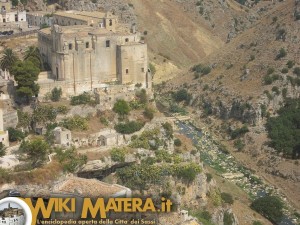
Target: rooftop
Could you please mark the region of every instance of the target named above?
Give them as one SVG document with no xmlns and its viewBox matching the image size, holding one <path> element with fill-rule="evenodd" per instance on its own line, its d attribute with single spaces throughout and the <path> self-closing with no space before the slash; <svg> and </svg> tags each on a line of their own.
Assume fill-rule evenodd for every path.
<svg viewBox="0 0 300 225">
<path fill-rule="evenodd" d="M 95 12 L 97 11 L 92 12 L 84 11 L 76 11 L 72 10 L 74 11 L 62 11 L 54 13 L 54 16 L 58 16 L 71 18 L 88 22 L 92 22 L 93 20 L 97 20 L 95 21 L 102 19 L 106 17 L 106 13 L 100 12 Z"/>
<path fill-rule="evenodd" d="M 27 15 L 40 16 L 50 15 L 49 16 L 53 13 L 52 12 L 42 11 L 41 11 L 34 11 L 30 12 L 27 12 Z"/>
<path fill-rule="evenodd" d="M 95 179 L 86 179 L 77 177 L 73 177 L 55 186 L 53 190 L 54 192 L 75 193 L 86 196 L 93 197 L 106 197 L 111 196 L 125 189 L 125 187 L 109 184 L 99 181 Z"/>
<path fill-rule="evenodd" d="M 64 34 L 65 37 L 85 37 L 89 35 L 101 36 L 104 35 L 129 35 L 130 33 L 129 31 L 119 26 L 118 27 L 116 32 L 110 31 L 104 28 L 87 26 L 88 25 L 75 25 L 73 26 L 59 26 L 60 31 Z M 41 33 L 45 35 L 50 35 L 51 33 L 51 28 L 47 28 L 40 30 L 40 34 Z"/>
</svg>

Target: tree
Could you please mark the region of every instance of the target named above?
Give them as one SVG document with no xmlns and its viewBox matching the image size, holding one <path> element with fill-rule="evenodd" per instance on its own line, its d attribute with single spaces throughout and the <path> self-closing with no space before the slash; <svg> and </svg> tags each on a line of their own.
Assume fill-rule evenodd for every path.
<svg viewBox="0 0 300 225">
<path fill-rule="evenodd" d="M 130 122 L 123 123 L 119 123 L 114 126 L 116 127 L 114 127 L 117 132 L 123 134 L 131 134 L 136 132 L 142 129 L 144 125 L 144 123 L 139 121 L 128 121 Z"/>
<path fill-rule="evenodd" d="M 187 91 L 186 89 L 181 89 L 179 90 L 173 94 L 173 97 L 176 102 L 180 102 L 185 101 L 186 103 L 187 104 L 188 104 L 191 98 L 191 96 Z"/>
<path fill-rule="evenodd" d="M 33 95 L 37 95 L 39 90 L 39 86 L 34 82 L 37 81 L 39 72 L 40 72 L 40 69 L 34 65 L 31 61 L 23 61 L 25 62 L 18 61 L 13 67 L 11 72 L 14 74 L 14 77 L 17 83 L 18 83 L 17 92 L 20 96 L 25 96 L 27 100 L 27 102 L 29 102 L 29 98 L 33 96 Z"/>
<path fill-rule="evenodd" d="M 268 219 L 272 222 L 276 223 L 280 222 L 284 214 L 283 213 L 283 206 L 284 206 L 282 202 L 278 197 L 272 196 L 264 196 L 266 197 L 262 197 L 255 200 L 253 202 L 251 205 L 252 208 L 259 213 Z"/>
<path fill-rule="evenodd" d="M 41 68 L 42 66 L 42 62 L 40 52 L 38 48 L 38 47 L 33 46 L 29 46 L 25 51 L 24 61 L 32 61 L 37 67 Z"/>
<path fill-rule="evenodd" d="M 19 60 L 15 53 L 14 53 L 12 49 L 8 48 L 4 50 L 2 58 L 0 60 L 0 66 L 2 70 L 5 70 L 6 69 L 10 71 L 15 63 Z"/>
<path fill-rule="evenodd" d="M 127 115 L 129 114 L 130 110 L 130 108 L 128 104 L 125 100 L 121 99 L 120 99 L 114 104 L 113 111 L 115 112 L 121 116 L 123 118 Z"/>
<path fill-rule="evenodd" d="M 9 141 L 12 142 L 19 141 L 23 140 L 26 136 L 22 131 L 12 128 L 8 128 L 9 137 Z"/>
<path fill-rule="evenodd" d="M 45 124 L 48 122 L 55 122 L 55 120 L 57 116 L 57 111 L 53 106 L 45 105 L 39 105 L 34 111 L 32 117 L 32 121 L 34 121 L 36 123 L 40 123 Z"/>
<path fill-rule="evenodd" d="M 18 0 L 12 0 L 12 4 L 13 6 L 17 6 L 19 2 Z"/>
<path fill-rule="evenodd" d="M 6 156 L 5 155 L 6 153 L 6 149 L 2 142 L 0 142 L 0 157 Z"/>
<path fill-rule="evenodd" d="M 178 147 L 180 147 L 182 144 L 181 140 L 177 138 L 177 139 L 174 140 L 174 145 Z"/>
<path fill-rule="evenodd" d="M 297 146 L 300 146 L 300 116 L 299 118 L 300 112 L 300 99 L 286 99 L 286 103 L 284 107 L 281 108 L 278 112 L 278 117 L 269 118 L 267 122 L 266 127 L 268 131 L 268 135 L 271 140 L 270 145 L 271 147 L 275 148 L 278 152 L 282 152 L 285 156 L 296 158 L 300 158 L 300 148 Z"/>
<path fill-rule="evenodd" d="M 78 154 L 75 148 L 73 146 L 72 148 L 64 150 L 60 148 L 56 148 L 55 150 L 57 159 L 63 167 L 64 171 L 73 173 L 74 172 L 80 167 L 86 163 L 87 161 L 87 159 L 86 155 L 82 155 Z"/>
<path fill-rule="evenodd" d="M 21 155 L 23 159 L 29 162 L 33 168 L 35 168 L 41 165 L 45 162 L 47 158 L 47 154 L 49 153 L 50 147 L 47 142 L 42 139 L 44 138 L 39 137 L 29 141 L 23 141 L 20 146 L 19 150 Z"/>
<path fill-rule="evenodd" d="M 51 100 L 54 102 L 58 102 L 60 100 L 62 93 L 62 89 L 60 88 L 55 87 L 51 92 Z"/>
</svg>

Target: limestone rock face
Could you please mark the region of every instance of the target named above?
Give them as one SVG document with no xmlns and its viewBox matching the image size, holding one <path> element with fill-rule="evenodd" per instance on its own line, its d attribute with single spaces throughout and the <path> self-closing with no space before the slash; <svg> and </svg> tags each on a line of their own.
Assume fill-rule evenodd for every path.
<svg viewBox="0 0 300 225">
<path fill-rule="evenodd" d="M 125 1 L 119 0 L 109 0 L 111 1 L 101 0 L 94 1 L 88 0 L 58 0 L 58 4 L 60 4 L 61 5 L 63 9 L 68 10 L 89 11 L 110 11 L 119 16 L 120 22 L 128 24 L 131 24 L 136 23 L 136 17 L 132 9 Z"/>
<path fill-rule="evenodd" d="M 235 214 L 233 213 L 231 208 L 226 208 L 218 207 L 214 213 L 213 212 L 212 218 L 212 222 L 215 224 L 220 225 L 224 225 L 224 221 L 231 221 L 231 225 L 239 225 L 239 223 Z"/>
</svg>

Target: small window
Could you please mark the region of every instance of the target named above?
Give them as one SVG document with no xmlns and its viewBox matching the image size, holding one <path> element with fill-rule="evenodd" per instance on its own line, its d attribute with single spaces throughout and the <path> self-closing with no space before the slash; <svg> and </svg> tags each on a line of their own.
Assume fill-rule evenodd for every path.
<svg viewBox="0 0 300 225">
<path fill-rule="evenodd" d="M 72 47 L 72 43 L 69 43 L 69 50 L 72 50 L 73 46 Z"/>
<path fill-rule="evenodd" d="M 141 72 L 144 72 L 144 68 L 141 68 Z"/>
<path fill-rule="evenodd" d="M 126 69 L 126 74 L 130 73 L 129 72 L 129 69 Z"/>
<path fill-rule="evenodd" d="M 108 39 L 106 42 L 106 46 L 107 48 L 110 47 L 110 41 Z"/>
<path fill-rule="evenodd" d="M 89 48 L 89 42 L 86 42 L 86 48 Z"/>
<path fill-rule="evenodd" d="M 126 37 L 125 42 L 129 42 L 129 39 L 127 38 Z"/>
<path fill-rule="evenodd" d="M 112 26 L 112 20 L 110 18 L 109 22 L 109 26 Z"/>
</svg>

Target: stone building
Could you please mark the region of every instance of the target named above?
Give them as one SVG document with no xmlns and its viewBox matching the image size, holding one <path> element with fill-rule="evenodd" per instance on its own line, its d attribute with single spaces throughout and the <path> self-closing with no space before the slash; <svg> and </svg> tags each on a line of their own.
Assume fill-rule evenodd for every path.
<svg viewBox="0 0 300 225">
<path fill-rule="evenodd" d="M 15 208 L 11 207 L 9 203 L 8 204 L 8 208 L 4 208 L 4 209 L 0 211 L 0 224 L 7 225 L 24 225 L 25 223 L 24 213 L 23 209 Z"/>
<path fill-rule="evenodd" d="M 38 36 L 39 48 L 44 62 L 50 66 L 52 72 L 46 77 L 39 77 L 38 82 L 40 86 L 40 96 L 43 96 L 55 87 L 61 87 L 63 91 L 64 96 L 76 95 L 88 91 L 94 91 L 98 88 L 103 88 L 108 86 L 126 85 L 137 86 L 148 89 L 152 87 L 152 78 L 148 66 L 147 45 L 141 41 L 140 34 L 133 29 L 130 31 L 117 24 L 117 20 L 115 16 L 110 13 L 88 12 L 77 12 L 72 14 L 67 12 L 54 13 L 53 20 L 54 24 L 51 28 L 43 29 L 39 32 Z"/>
<path fill-rule="evenodd" d="M 41 27 L 46 26 L 52 26 L 53 22 L 53 16 L 52 14 L 48 12 L 39 11 L 36 11 L 32 12 L 28 12 L 26 16 L 28 24 L 28 25 L 33 26 Z"/>
<path fill-rule="evenodd" d="M 11 101 L 10 96 L 12 93 L 13 88 L 14 90 L 14 82 L 10 79 L 10 75 L 8 71 L 2 71 L 0 68 L 0 142 L 6 147 L 10 146 L 9 145 L 9 138 L 7 129 L 10 127 L 16 128 L 18 121 L 17 111 L 14 108 Z"/>
<path fill-rule="evenodd" d="M 13 30 L 14 30 L 17 28 L 25 27 L 27 26 L 26 17 L 26 11 L 13 11 L 11 1 L 7 0 L 0 0 L 0 10 L 1 8 L 0 17 L 0 31 Z"/>
<path fill-rule="evenodd" d="M 55 142 L 55 144 L 58 144 L 62 146 L 67 147 L 71 146 L 71 142 L 72 138 L 71 131 L 65 128 L 61 127 L 56 127 L 53 131 Z"/>
<path fill-rule="evenodd" d="M 118 134 L 115 130 L 109 129 L 104 129 L 99 132 L 98 145 L 103 146 L 118 146 L 124 143 L 124 139 L 122 135 Z"/>
</svg>

